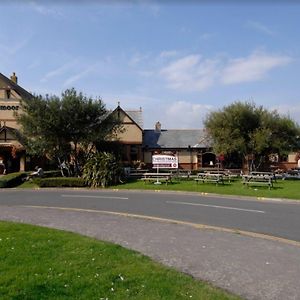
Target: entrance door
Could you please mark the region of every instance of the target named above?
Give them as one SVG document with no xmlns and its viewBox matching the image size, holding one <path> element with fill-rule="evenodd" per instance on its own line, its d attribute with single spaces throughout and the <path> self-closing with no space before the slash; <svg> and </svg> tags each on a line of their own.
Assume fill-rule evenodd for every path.
<svg viewBox="0 0 300 300">
<path fill-rule="evenodd" d="M 216 165 L 216 155 L 214 153 L 210 152 L 205 152 L 207 153 L 203 153 L 202 158 L 202 166 L 206 168 L 209 167 L 215 167 Z"/>
<path fill-rule="evenodd" d="M 4 147 L 6 148 L 0 146 L 0 174 L 3 174 L 5 169 L 6 173 L 18 172 L 20 169 L 20 159 L 18 155 L 14 158 L 12 157 L 11 152 L 11 147 Z"/>
</svg>

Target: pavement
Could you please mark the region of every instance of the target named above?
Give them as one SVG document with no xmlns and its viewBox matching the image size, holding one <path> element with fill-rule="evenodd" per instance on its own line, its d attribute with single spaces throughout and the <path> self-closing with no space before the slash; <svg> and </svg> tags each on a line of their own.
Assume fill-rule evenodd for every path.
<svg viewBox="0 0 300 300">
<path fill-rule="evenodd" d="M 0 219 L 39 225 L 78 233 L 98 239 L 109 241 L 140 252 L 166 265 L 188 274 L 196 278 L 210 282 L 214 285 L 240 296 L 245 299 L 272 300 L 300 300 L 300 244 L 268 239 L 209 228 L 197 228 L 188 224 L 170 222 L 166 220 L 148 219 L 122 214 L 105 213 L 100 211 L 54 208 L 44 208 L 17 206 L 10 206 L 0 205 Z"/>
</svg>

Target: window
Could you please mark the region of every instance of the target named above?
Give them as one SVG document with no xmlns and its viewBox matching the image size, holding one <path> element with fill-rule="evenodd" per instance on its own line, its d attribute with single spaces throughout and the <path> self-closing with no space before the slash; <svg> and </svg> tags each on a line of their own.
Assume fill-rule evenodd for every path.
<svg viewBox="0 0 300 300">
<path fill-rule="evenodd" d="M 4 92 L 6 92 L 6 99 L 10 99 L 11 94 L 11 90 L 9 89 L 8 89 Z"/>
<path fill-rule="evenodd" d="M 136 145 L 131 145 L 130 150 L 130 157 L 131 161 L 138 160 L 138 146 Z"/>
</svg>

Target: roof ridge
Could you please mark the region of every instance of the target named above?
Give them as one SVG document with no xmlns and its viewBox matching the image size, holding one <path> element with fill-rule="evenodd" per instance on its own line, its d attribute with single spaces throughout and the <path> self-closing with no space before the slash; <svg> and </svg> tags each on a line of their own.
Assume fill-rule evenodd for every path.
<svg viewBox="0 0 300 300">
<path fill-rule="evenodd" d="M 6 76 L 4 74 L 0 73 L 0 78 L 1 76 L 3 80 L 10 85 L 11 85 L 12 88 L 17 91 L 18 95 L 19 93 L 22 98 L 24 96 L 30 98 L 34 96 L 29 92 L 23 88 L 18 84 L 16 83 Z M 22 94 L 24 95 L 21 95 Z"/>
<path fill-rule="evenodd" d="M 161 131 L 172 131 L 170 130 L 176 131 L 174 130 L 179 131 L 179 130 L 182 131 L 187 130 L 185 131 L 191 130 L 189 131 L 193 130 L 196 131 L 200 130 L 204 131 L 204 128 L 195 128 L 189 129 L 191 128 L 177 129 L 172 128 L 170 129 L 161 129 Z M 147 130 L 151 130 L 155 131 L 155 129 L 151 129 L 153 128 L 149 129 L 144 129 Z"/>
</svg>

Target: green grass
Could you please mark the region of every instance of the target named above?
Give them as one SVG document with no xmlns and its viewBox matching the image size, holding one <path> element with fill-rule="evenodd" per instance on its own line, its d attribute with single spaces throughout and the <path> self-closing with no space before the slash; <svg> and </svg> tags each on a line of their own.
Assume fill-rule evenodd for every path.
<svg viewBox="0 0 300 300">
<path fill-rule="evenodd" d="M 165 267 L 136 252 L 128 250 L 119 246 L 99 241 L 71 233 L 28 225 L 17 224 L 6 222 L 0 222 L 0 299 L 4 300 L 65 299 L 134 299 L 165 299 L 203 299 L 207 300 L 240 299 L 221 290 Z"/>
<path fill-rule="evenodd" d="M 40 187 L 35 183 L 32 181 L 26 181 L 24 182 L 20 185 L 19 184 L 18 188 L 23 188 L 28 189 L 26 188 L 30 189 L 34 188 L 35 189 Z"/>
<path fill-rule="evenodd" d="M 268 198 L 282 198 L 300 200 L 300 180 L 278 180 L 274 183 L 274 187 L 270 191 L 267 186 L 259 186 L 257 187 L 253 186 L 247 187 L 242 184 L 240 178 L 230 183 L 216 185 L 212 183 L 197 183 L 192 180 L 181 180 L 173 181 L 173 184 L 167 184 L 156 185 L 152 183 L 147 183 L 137 180 L 132 180 L 127 183 L 118 185 L 112 187 L 119 189 L 138 189 L 155 190 L 184 191 L 205 193 L 209 193 L 229 195 L 248 196 Z M 32 182 L 25 182 L 18 187 L 22 188 L 38 188 L 38 186 Z"/>
<path fill-rule="evenodd" d="M 136 189 L 180 191 L 185 191 L 205 193 L 211 193 L 229 195 L 252 196 L 256 197 L 273 198 L 279 198 L 296 199 L 300 200 L 300 180 L 278 180 L 274 184 L 274 186 L 270 191 L 267 186 L 262 186 L 254 187 L 256 186 L 247 187 L 242 184 L 240 178 L 230 183 L 221 184 L 217 185 L 213 183 L 197 183 L 192 180 L 179 180 L 175 181 L 171 184 L 165 185 L 167 184 L 156 185 L 152 183 L 145 183 L 138 180 L 133 180 L 125 184 L 115 186 L 115 188 L 122 189 Z"/>
</svg>

